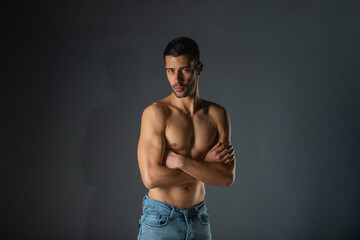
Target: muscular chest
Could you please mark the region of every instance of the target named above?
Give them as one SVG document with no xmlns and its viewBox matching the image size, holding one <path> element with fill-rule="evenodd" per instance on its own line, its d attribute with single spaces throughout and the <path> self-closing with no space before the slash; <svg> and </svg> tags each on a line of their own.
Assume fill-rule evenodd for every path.
<svg viewBox="0 0 360 240">
<path fill-rule="evenodd" d="M 217 130 L 215 124 L 209 116 L 201 113 L 190 116 L 183 114 L 179 112 L 175 112 L 169 117 L 167 127 L 165 131 L 165 138 L 167 147 L 179 153 L 194 157 L 202 157 L 214 143 L 217 135 Z"/>
</svg>

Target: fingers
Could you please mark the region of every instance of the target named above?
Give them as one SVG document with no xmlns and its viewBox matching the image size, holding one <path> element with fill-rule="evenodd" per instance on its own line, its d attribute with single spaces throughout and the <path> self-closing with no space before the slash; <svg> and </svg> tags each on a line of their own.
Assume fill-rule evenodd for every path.
<svg viewBox="0 0 360 240">
<path fill-rule="evenodd" d="M 219 154 L 221 160 L 223 160 L 224 157 L 229 154 L 233 153 L 234 150 L 232 145 L 230 144 L 229 144 L 225 146 L 223 150 L 223 152 L 222 150 Z"/>
<path fill-rule="evenodd" d="M 228 158 L 224 161 L 223 162 L 224 164 L 228 164 L 232 163 L 235 159 L 235 156 L 233 152 L 229 157 L 230 158 Z"/>
<path fill-rule="evenodd" d="M 220 159 L 220 163 L 221 162 L 225 164 L 228 164 L 234 161 L 235 158 L 234 153 L 234 149 L 232 145 L 230 144 L 228 144 L 224 150 L 219 154 Z"/>
<path fill-rule="evenodd" d="M 216 143 L 213 147 L 212 147 L 210 151 L 213 150 L 215 150 L 222 145 L 221 142 Z"/>
<path fill-rule="evenodd" d="M 233 163 L 235 159 L 235 156 L 233 152 L 232 154 L 231 154 L 227 157 L 225 157 L 227 158 L 223 160 L 222 163 L 227 165 Z"/>
<path fill-rule="evenodd" d="M 227 153 L 221 160 L 220 162 L 224 162 L 223 163 L 232 158 L 234 158 L 234 154 L 232 151 L 231 153 Z"/>
<path fill-rule="evenodd" d="M 217 154 L 221 153 L 226 147 L 228 147 L 229 144 L 218 143 L 219 146 L 218 146 L 216 150 L 215 150 Z"/>
<path fill-rule="evenodd" d="M 215 144 L 209 152 L 210 155 L 208 156 L 213 156 L 204 161 L 215 162 L 216 162 L 228 164 L 234 161 L 234 150 L 233 146 L 229 143 L 228 144 L 224 144 L 220 142 L 219 142 Z"/>
</svg>

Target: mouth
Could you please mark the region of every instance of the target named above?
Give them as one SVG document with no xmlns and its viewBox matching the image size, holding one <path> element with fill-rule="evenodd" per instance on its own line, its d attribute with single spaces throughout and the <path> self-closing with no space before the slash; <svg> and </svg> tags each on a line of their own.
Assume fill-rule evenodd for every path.
<svg viewBox="0 0 360 240">
<path fill-rule="evenodd" d="M 184 90 L 185 86 L 175 86 L 174 89 L 175 91 L 180 92 Z"/>
</svg>

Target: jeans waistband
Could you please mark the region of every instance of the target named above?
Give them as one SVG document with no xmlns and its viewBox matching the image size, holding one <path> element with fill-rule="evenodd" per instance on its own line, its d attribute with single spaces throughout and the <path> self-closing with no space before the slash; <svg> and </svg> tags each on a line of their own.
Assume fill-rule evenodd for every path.
<svg viewBox="0 0 360 240">
<path fill-rule="evenodd" d="M 191 218 L 200 214 L 206 211 L 207 210 L 206 208 L 205 201 L 197 205 L 190 208 L 184 208 L 186 209 L 178 208 L 170 204 L 156 200 L 151 198 L 146 194 L 143 201 L 143 207 L 149 208 L 160 211 L 169 216 L 172 217 L 175 215 L 180 215 L 188 217 L 186 218 Z"/>
</svg>

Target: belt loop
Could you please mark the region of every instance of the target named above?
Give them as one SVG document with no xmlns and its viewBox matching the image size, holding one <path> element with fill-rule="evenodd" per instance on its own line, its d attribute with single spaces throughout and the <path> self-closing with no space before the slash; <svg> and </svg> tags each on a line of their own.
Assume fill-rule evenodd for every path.
<svg viewBox="0 0 360 240">
<path fill-rule="evenodd" d="M 174 207 L 171 208 L 170 217 L 170 221 L 172 219 L 174 210 Z"/>
<path fill-rule="evenodd" d="M 145 203 L 146 199 L 146 195 L 143 199 L 142 204 L 142 208 L 144 208 Z"/>
</svg>

